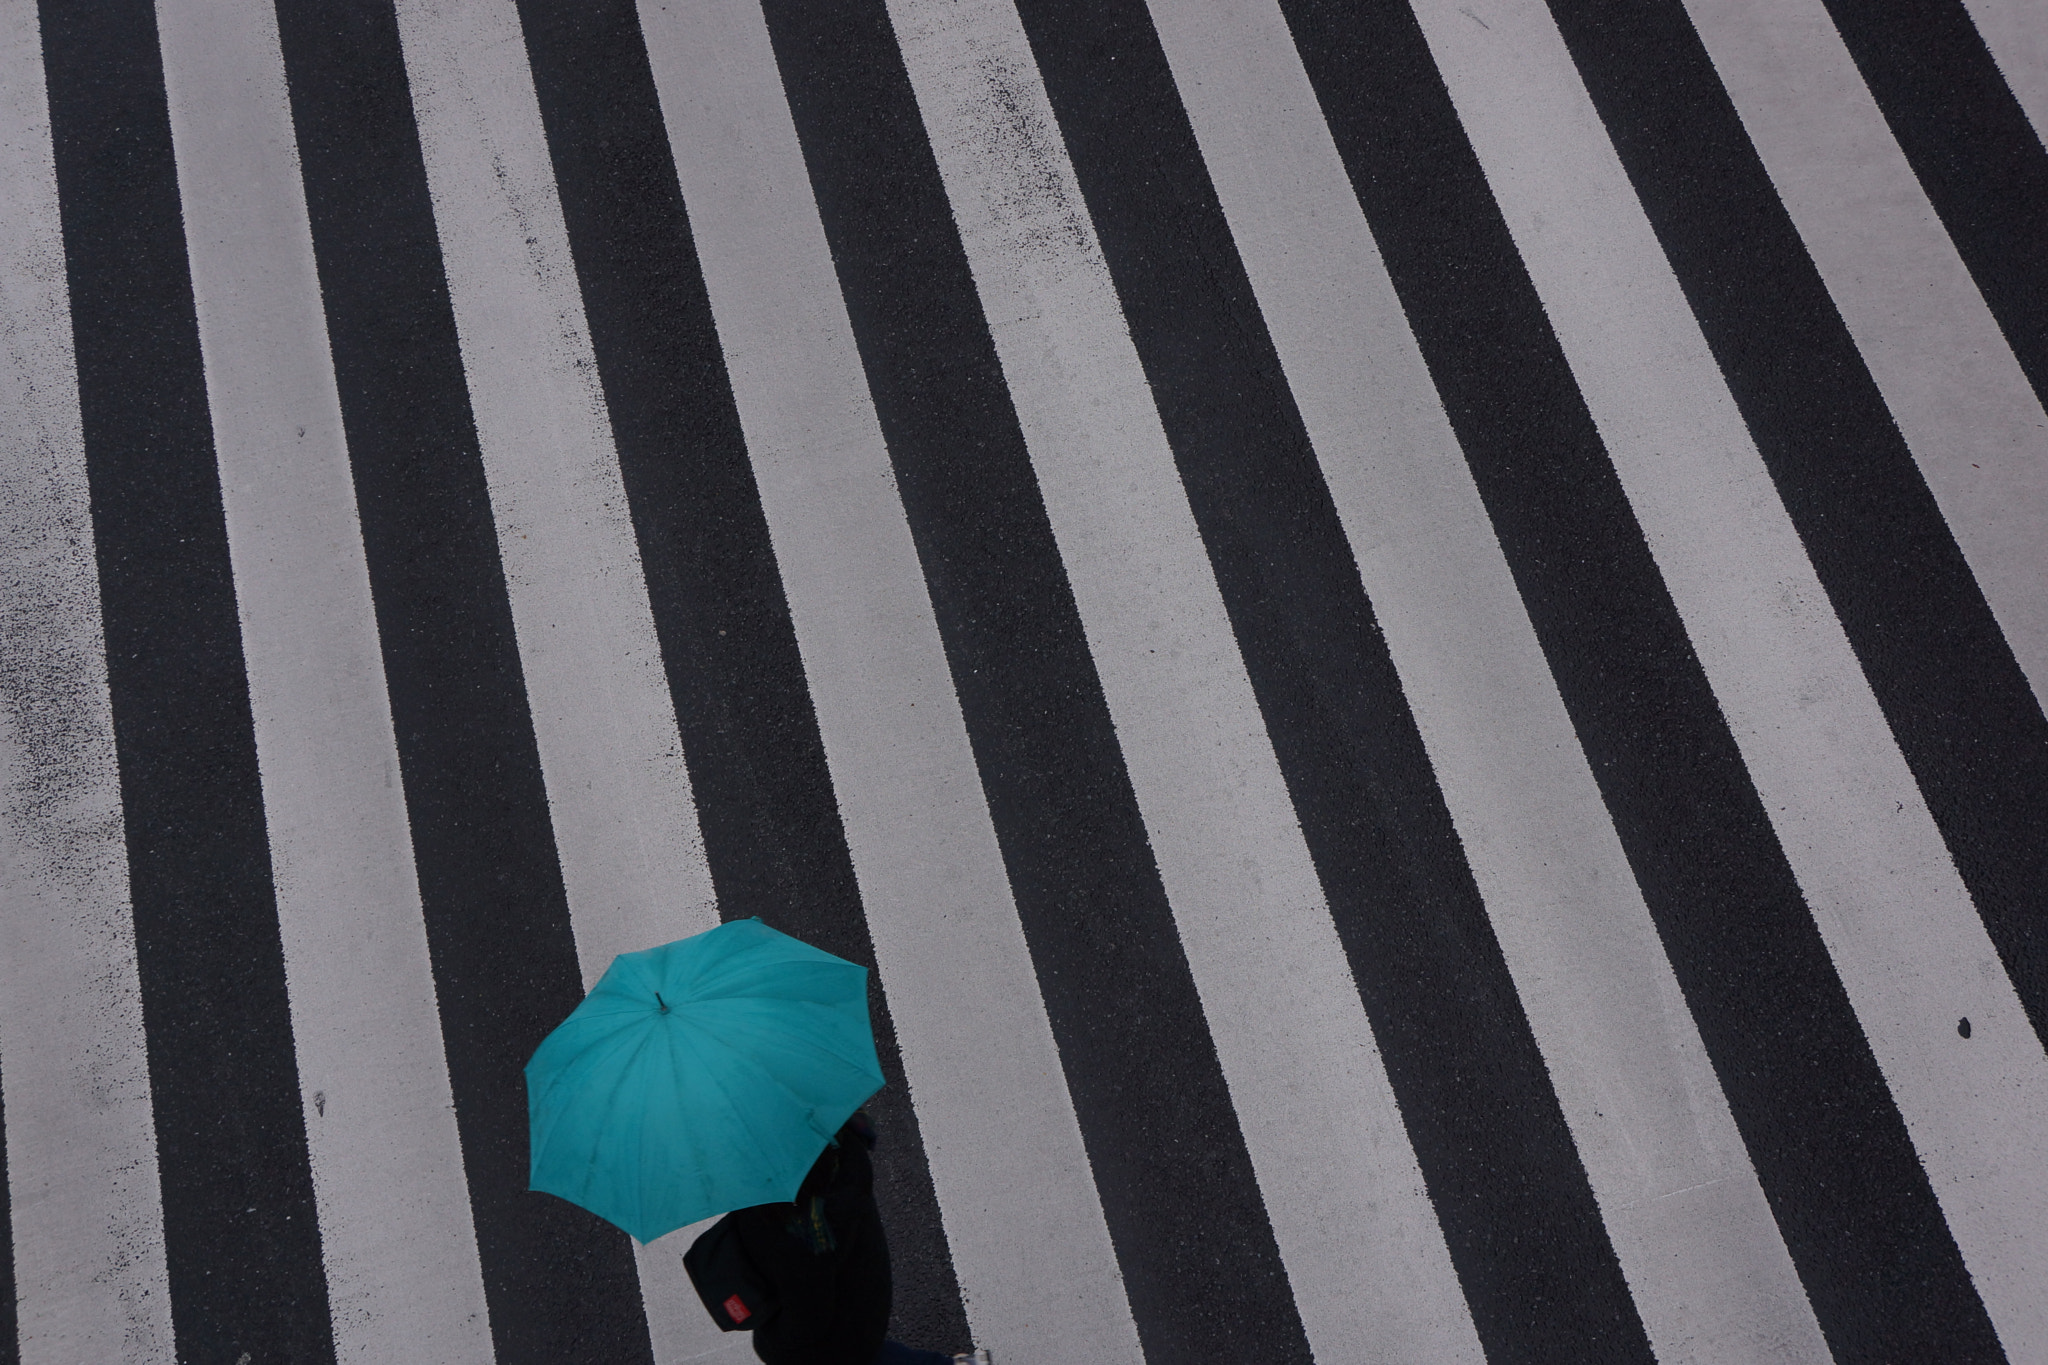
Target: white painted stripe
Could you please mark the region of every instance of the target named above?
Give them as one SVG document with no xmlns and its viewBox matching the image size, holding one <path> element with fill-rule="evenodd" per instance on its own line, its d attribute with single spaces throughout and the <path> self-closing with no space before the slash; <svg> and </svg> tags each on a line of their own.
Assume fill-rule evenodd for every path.
<svg viewBox="0 0 2048 1365">
<path fill-rule="evenodd" d="M 1820 0 L 1687 0 L 1688 11 L 1755 145 L 2038 699 L 2048 703 L 2048 417 L 1858 72 Z"/>
<path fill-rule="evenodd" d="M 111 1360 L 168 1365 L 174 1355 L 156 1149 L 94 547 L 38 19 L 34 0 L 0 0 L 0 1079 L 4 1079 L 7 1164 L 20 1360 L 25 1365 Z"/>
<path fill-rule="evenodd" d="M 1437 61 L 1874 1051 L 2007 1352 L 2025 1360 L 2048 1356 L 2048 1299 L 2039 1292 L 2048 1236 L 2048 1060 L 2020 1005 L 1550 17 L 1538 0 L 1413 0 Z M 1972 1020 L 1972 1038 L 1958 1037 L 1958 1016 Z"/>
<path fill-rule="evenodd" d="M 159 0 L 158 20 L 192 277 L 242 630 L 302 1094 L 338 1358 L 345 1360 L 425 1359 L 490 1362 L 492 1350 L 364 553 L 293 136 L 274 9 L 262 0 Z"/>
<path fill-rule="evenodd" d="M 1186 107 L 1327 481 L 1635 1300 L 1662 1359 L 1827 1361 L 1828 1351 L 1673 974 L 1455 437 L 1275 0 L 1152 0 L 1152 11 Z"/>
<path fill-rule="evenodd" d="M 2037 0 L 1962 0 L 1989 51 L 2039 137 L 2048 144 L 2048 9 Z"/>
<path fill-rule="evenodd" d="M 661 103 L 803 658 L 968 1315 L 977 1338 L 1004 1361 L 1136 1361 L 1141 1352 L 1064 1077 L 1007 881 L 933 615 L 864 377 L 761 13 L 751 0 L 642 0 L 640 11 Z"/>
<path fill-rule="evenodd" d="M 681 743 L 516 9 L 509 0 L 402 0 L 397 9 L 407 68 L 585 989 L 616 957 L 714 927 L 718 916 Z M 657 1365 L 672 1365 L 718 1345 L 722 1335 L 690 1288 L 679 1257 L 689 1240 L 681 1232 L 635 1251 Z"/>
<path fill-rule="evenodd" d="M 1480 1360 L 1480 1344 L 1264 724 L 1170 448 L 1024 31 L 1010 0 L 890 0 L 896 29 L 1008 383 L 1310 1347 L 1321 1361 Z"/>
</svg>

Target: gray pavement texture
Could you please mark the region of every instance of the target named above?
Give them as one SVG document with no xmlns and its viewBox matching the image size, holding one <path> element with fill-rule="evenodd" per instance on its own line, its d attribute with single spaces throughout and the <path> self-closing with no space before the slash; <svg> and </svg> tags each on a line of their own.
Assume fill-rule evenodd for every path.
<svg viewBox="0 0 2048 1365">
<path fill-rule="evenodd" d="M 616 955 L 750 915 L 870 967 L 878 1052 L 876 1187 L 895 1262 L 893 1337 L 1014 1365 L 1546 1361 L 2048 1361 L 2048 127 L 2048 7 L 1996 0 L 0 0 L 0 1365 L 745 1361 L 682 1275 L 689 1228 L 647 1245 L 526 1184 L 524 1060 Z"/>
</svg>

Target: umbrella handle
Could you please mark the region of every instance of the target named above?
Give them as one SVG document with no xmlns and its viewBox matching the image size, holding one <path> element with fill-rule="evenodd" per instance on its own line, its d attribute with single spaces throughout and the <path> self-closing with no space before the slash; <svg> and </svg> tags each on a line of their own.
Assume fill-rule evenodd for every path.
<svg viewBox="0 0 2048 1365">
<path fill-rule="evenodd" d="M 660 1012 L 664 1014 L 669 1013 L 669 1008 L 662 1000 L 659 992 L 655 993 L 657 1002 L 660 1007 Z"/>
</svg>

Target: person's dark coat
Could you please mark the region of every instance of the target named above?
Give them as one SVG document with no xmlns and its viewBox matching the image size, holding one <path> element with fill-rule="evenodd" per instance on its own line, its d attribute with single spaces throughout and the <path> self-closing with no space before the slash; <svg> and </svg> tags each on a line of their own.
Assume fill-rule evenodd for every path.
<svg viewBox="0 0 2048 1365">
<path fill-rule="evenodd" d="M 887 1245 L 873 1193 L 872 1150 L 875 1134 L 863 1114 L 856 1114 L 820 1156 L 792 1202 L 756 1206 L 736 1212 L 732 1222 L 747 1256 L 772 1287 L 777 1307 L 753 1332 L 756 1355 L 768 1365 L 871 1365 L 884 1341 L 891 1308 L 892 1286 Z"/>
</svg>

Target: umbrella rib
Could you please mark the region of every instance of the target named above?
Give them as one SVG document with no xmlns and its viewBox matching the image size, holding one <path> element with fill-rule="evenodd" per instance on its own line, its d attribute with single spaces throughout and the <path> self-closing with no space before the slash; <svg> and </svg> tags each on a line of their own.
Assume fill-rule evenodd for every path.
<svg viewBox="0 0 2048 1365">
<path fill-rule="evenodd" d="M 551 1082 L 546 1093 L 551 1096 L 555 1089 L 569 1084 L 571 1072 L 587 1074 L 612 1061 L 621 1051 L 631 1051 L 619 1064 L 618 1074 L 598 1112 L 607 1112 L 631 1073 L 634 1060 L 644 1048 L 649 1035 L 644 1029 L 638 1037 L 631 1037 L 623 1028 L 601 1042 L 584 1051 Z M 561 1119 L 574 1110 L 586 1107 L 565 1101 L 553 1108 L 534 1151 L 545 1152 Z"/>
<path fill-rule="evenodd" d="M 760 1151 L 767 1152 L 773 1149 L 760 1136 L 748 1107 L 737 1102 L 715 1070 L 707 1067 L 707 1078 L 726 1100 L 728 1106 L 738 1119 L 750 1142 Z M 806 1109 L 810 1108 L 797 1093 L 771 1075 L 767 1079 L 792 1101 L 794 1106 Z M 729 1054 L 744 1061 L 745 1056 L 714 1035 L 709 1035 L 707 1040 Z"/>
</svg>

